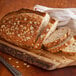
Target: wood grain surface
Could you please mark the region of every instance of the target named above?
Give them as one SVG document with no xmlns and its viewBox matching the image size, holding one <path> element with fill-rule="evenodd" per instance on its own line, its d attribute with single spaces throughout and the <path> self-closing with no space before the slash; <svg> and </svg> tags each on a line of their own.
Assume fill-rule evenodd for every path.
<svg viewBox="0 0 76 76">
<path fill-rule="evenodd" d="M 33 6 L 37 4 L 44 5 L 44 6 L 53 7 L 63 8 L 70 7 L 68 8 L 72 7 L 76 7 L 76 0 L 0 0 L 0 19 L 7 13 L 11 11 L 20 9 L 21 8 L 28 8 L 33 9 Z M 0 52 L 0 55 L 5 58 L 5 60 L 17 69 L 22 73 L 22 76 L 76 76 L 76 67 L 75 66 L 71 67 L 69 67 L 65 68 L 52 71 L 47 71 L 37 67 L 24 62 L 14 58 L 10 56 Z M 4 64 L 3 66 L 0 62 L 0 76 L 13 76 L 4 66 Z"/>
</svg>

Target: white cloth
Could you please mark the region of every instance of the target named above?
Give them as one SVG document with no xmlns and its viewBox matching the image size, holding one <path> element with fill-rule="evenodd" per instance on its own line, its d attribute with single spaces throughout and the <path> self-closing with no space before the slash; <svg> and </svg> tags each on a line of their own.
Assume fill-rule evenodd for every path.
<svg viewBox="0 0 76 76">
<path fill-rule="evenodd" d="M 71 28 L 75 31 L 76 31 L 76 8 L 50 8 L 43 6 L 39 5 L 35 5 L 34 10 L 36 11 L 45 12 L 49 13 L 50 17 L 54 17 L 58 19 L 59 21 L 58 26 L 69 26 Z"/>
</svg>

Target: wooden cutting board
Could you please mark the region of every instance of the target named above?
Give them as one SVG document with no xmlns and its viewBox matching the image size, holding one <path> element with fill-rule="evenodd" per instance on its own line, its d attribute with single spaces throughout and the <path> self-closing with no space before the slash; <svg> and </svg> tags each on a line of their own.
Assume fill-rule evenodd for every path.
<svg viewBox="0 0 76 76">
<path fill-rule="evenodd" d="M 76 67 L 72 66 L 74 67 L 69 67 L 61 69 L 59 69 L 51 71 L 47 71 L 37 67 L 29 64 L 27 63 L 14 58 L 12 56 L 8 55 L 5 54 L 0 52 L 0 56 L 4 57 L 5 60 L 18 70 L 22 73 L 22 76 L 76 76 Z M 0 76 L 14 76 L 3 66 L 5 65 L 0 64 Z"/>
<path fill-rule="evenodd" d="M 38 4 L 50 7 L 60 7 L 58 8 L 63 7 L 76 7 L 76 0 L 0 0 L 0 19 L 7 13 L 13 10 L 16 10 L 22 8 L 28 8 L 32 9 L 34 5 Z M 47 71 L 37 67 L 24 62 L 14 58 L 9 55 L 7 55 L 3 53 L 0 52 L 0 55 L 5 58 L 5 60 L 9 63 L 14 67 L 19 70 L 22 74 L 22 76 L 76 76 L 76 67 L 75 66 L 73 67 L 69 67 L 65 68 L 52 71 Z M 0 62 L 0 76 L 12 76 L 12 75 Z"/>
</svg>

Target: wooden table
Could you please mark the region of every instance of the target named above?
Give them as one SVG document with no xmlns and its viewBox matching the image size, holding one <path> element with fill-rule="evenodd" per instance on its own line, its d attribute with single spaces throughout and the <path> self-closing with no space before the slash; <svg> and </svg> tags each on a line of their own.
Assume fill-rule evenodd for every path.
<svg viewBox="0 0 76 76">
<path fill-rule="evenodd" d="M 64 7 L 76 7 L 76 0 L 0 0 L 0 19 L 7 13 L 13 10 L 16 10 L 22 8 L 31 8 L 32 9 L 34 5 L 38 4 L 50 7 L 60 7 L 58 8 L 62 7 L 66 8 Z M 65 68 L 52 71 L 47 71 L 39 68 L 35 66 L 24 63 L 24 62 L 14 58 L 8 55 L 4 54 L 0 52 L 0 55 L 5 58 L 6 61 L 7 59 L 8 63 L 9 63 L 14 67 L 19 70 L 22 74 L 22 76 L 76 76 L 76 67 L 75 66 L 73 67 L 69 67 Z M 12 76 L 12 75 L 0 62 L 0 76 Z"/>
</svg>

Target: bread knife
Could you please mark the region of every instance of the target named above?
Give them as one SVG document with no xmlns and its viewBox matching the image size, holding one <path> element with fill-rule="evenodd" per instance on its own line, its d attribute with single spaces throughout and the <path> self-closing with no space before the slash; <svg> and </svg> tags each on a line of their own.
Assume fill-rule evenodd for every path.
<svg viewBox="0 0 76 76">
<path fill-rule="evenodd" d="M 21 72 L 20 72 L 17 70 L 11 65 L 6 61 L 5 60 L 4 58 L 0 56 L 0 61 L 11 73 L 15 76 L 22 76 Z"/>
</svg>

